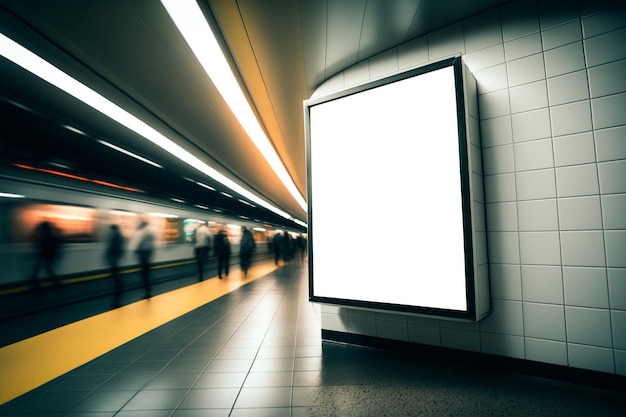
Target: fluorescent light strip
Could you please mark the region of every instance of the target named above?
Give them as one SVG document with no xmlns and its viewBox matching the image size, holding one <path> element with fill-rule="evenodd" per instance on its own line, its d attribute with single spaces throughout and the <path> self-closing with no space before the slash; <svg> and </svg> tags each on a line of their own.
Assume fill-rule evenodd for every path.
<svg viewBox="0 0 626 417">
<path fill-rule="evenodd" d="M 199 171 L 207 175 L 235 192 L 251 200 L 273 212 L 287 219 L 293 220 L 292 216 L 262 199 L 211 167 L 192 154 L 173 142 L 153 128 L 93 90 L 71 77 L 43 59 L 6 36 L 0 32 L 0 54 L 14 63 L 49 83 L 64 91 L 165 150 Z"/>
<path fill-rule="evenodd" d="M 245 131 L 278 176 L 282 182 L 305 212 L 307 209 L 307 205 L 265 134 L 233 74 L 227 61 L 216 39 L 201 10 L 195 0 L 160 0 L 185 40 Z"/>
<path fill-rule="evenodd" d="M 62 125 L 62 127 L 73 132 L 83 136 L 87 136 L 86 133 L 74 127 L 67 125 Z"/>
<path fill-rule="evenodd" d="M 159 164 L 138 155 L 110 143 L 102 140 L 98 140 L 98 142 L 117 151 L 132 157 L 141 161 L 159 168 L 164 168 Z"/>
<path fill-rule="evenodd" d="M 199 182 L 198 182 L 191 180 L 192 181 L 196 183 L 198 185 L 204 188 L 208 189 L 212 191 L 216 191 L 216 189 L 215 188 L 203 183 Z"/>
<path fill-rule="evenodd" d="M 25 198 L 25 196 L 20 194 L 17 194 L 0 192 L 0 198 Z"/>
</svg>

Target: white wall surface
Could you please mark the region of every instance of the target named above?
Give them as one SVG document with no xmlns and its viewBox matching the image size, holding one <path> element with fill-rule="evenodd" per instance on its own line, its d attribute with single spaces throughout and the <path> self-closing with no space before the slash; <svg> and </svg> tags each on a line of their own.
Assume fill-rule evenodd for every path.
<svg viewBox="0 0 626 417">
<path fill-rule="evenodd" d="M 478 82 L 480 122 L 486 202 L 492 313 L 479 323 L 465 323 L 331 306 L 321 306 L 323 329 L 467 350 L 597 371 L 626 375 L 626 6 L 623 2 L 585 1 L 547 1 L 538 6 L 530 1 L 517 1 L 415 39 L 350 68 L 324 83 L 315 93 L 315 97 L 431 63 L 461 53 Z M 366 257 L 344 262 L 368 262 Z"/>
</svg>

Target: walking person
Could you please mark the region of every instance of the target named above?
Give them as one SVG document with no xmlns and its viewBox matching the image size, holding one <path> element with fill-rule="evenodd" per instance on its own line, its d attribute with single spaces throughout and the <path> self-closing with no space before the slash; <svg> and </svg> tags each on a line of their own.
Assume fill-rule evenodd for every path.
<svg viewBox="0 0 626 417">
<path fill-rule="evenodd" d="M 31 278 L 32 283 L 35 288 L 39 288 L 38 276 L 40 268 L 44 268 L 50 277 L 58 284 L 58 278 L 54 271 L 53 267 L 58 257 L 61 241 L 60 233 L 50 221 L 46 220 L 36 225 L 34 232 L 37 248 L 37 256 L 34 269 Z"/>
<path fill-rule="evenodd" d="M 154 250 L 155 238 L 155 233 L 148 223 L 148 219 L 146 215 L 141 215 L 136 239 L 135 252 L 141 264 L 142 276 L 145 292 L 145 298 L 151 298 L 151 291 L 149 275 L 150 273 L 150 264 Z"/>
<path fill-rule="evenodd" d="M 109 229 L 109 233 L 105 255 L 105 257 L 110 268 L 111 274 L 115 282 L 115 288 L 113 306 L 117 308 L 120 304 L 120 300 L 122 291 L 122 283 L 119 271 L 119 262 L 123 252 L 124 238 L 117 224 L 112 224 Z"/>
<path fill-rule="evenodd" d="M 225 274 L 228 278 L 229 272 L 229 262 L 231 251 L 230 242 L 229 242 L 225 226 L 222 225 L 219 231 L 214 238 L 214 253 L 216 254 L 218 261 L 218 277 L 222 280 L 222 270 Z"/>
<path fill-rule="evenodd" d="M 205 264 L 209 262 L 208 261 L 210 250 L 210 244 L 212 240 L 212 235 L 209 228 L 207 227 L 206 223 L 202 222 L 196 230 L 196 241 L 194 250 L 197 264 L 198 268 L 198 273 L 199 281 L 203 281 L 204 268 Z"/>
<path fill-rule="evenodd" d="M 245 276 L 247 276 L 248 270 L 251 264 L 252 253 L 255 251 L 256 245 L 253 234 L 246 227 L 242 227 L 242 235 L 240 247 L 240 266 L 243 271 Z"/>
</svg>

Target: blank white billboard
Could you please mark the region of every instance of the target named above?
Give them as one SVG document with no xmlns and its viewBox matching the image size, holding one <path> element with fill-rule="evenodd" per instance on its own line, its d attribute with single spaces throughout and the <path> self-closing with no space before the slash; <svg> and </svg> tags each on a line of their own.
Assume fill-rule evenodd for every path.
<svg viewBox="0 0 626 417">
<path fill-rule="evenodd" d="M 452 62 L 411 73 L 406 78 L 398 77 L 324 99 L 306 102 L 308 167 L 309 181 L 310 297 L 312 301 L 427 313 L 442 309 L 445 314 L 467 313 L 472 299 L 472 261 L 467 190 L 467 159 L 465 135 L 460 133 L 459 112 L 458 77 L 460 73 Z"/>
</svg>

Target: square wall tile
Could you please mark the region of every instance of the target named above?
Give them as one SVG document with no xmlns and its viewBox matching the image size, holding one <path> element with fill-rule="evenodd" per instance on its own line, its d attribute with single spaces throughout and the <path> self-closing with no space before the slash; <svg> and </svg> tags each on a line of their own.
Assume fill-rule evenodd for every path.
<svg viewBox="0 0 626 417">
<path fill-rule="evenodd" d="M 626 229 L 626 194 L 614 194 L 610 195 L 602 195 L 602 206 L 603 220 L 605 229 Z"/>
<path fill-rule="evenodd" d="M 516 191 L 515 174 L 500 174 L 498 175 L 489 175 L 484 177 L 485 189 L 485 195 L 486 203 L 512 201 L 516 201 Z"/>
<path fill-rule="evenodd" d="M 425 64 L 428 62 L 428 57 L 427 36 L 422 36 L 411 41 L 402 44 L 397 47 L 398 63 L 399 69 L 402 70 L 410 68 L 416 68 Z"/>
<path fill-rule="evenodd" d="M 539 110 L 516 114 L 512 116 L 513 137 L 514 142 L 519 142 L 551 137 L 551 126 L 549 110 L 547 108 Z"/>
<path fill-rule="evenodd" d="M 521 232 L 519 237 L 520 243 L 520 258 L 522 264 L 533 265 L 561 265 L 561 246 L 559 240 L 559 236 L 558 232 Z"/>
<path fill-rule="evenodd" d="M 585 132 L 592 130 L 591 108 L 588 101 L 585 100 L 558 106 L 554 106 L 550 108 L 552 123 L 552 132 L 554 136 L 560 136 Z"/>
<path fill-rule="evenodd" d="M 395 340 L 408 341 L 408 326 L 406 320 L 403 322 L 380 320 L 376 320 L 376 332 L 377 337 Z"/>
<path fill-rule="evenodd" d="M 449 348 L 478 352 L 480 351 L 480 335 L 478 331 L 465 330 L 450 328 L 441 328 L 441 346 Z"/>
<path fill-rule="evenodd" d="M 436 346 L 441 346 L 441 339 L 440 328 L 437 326 L 431 326 L 423 325 L 415 323 L 408 323 L 408 340 L 414 343 L 418 343 Z"/>
<path fill-rule="evenodd" d="M 463 22 L 465 43 L 466 43 L 466 50 L 469 52 L 481 49 L 498 44 L 502 44 L 502 34 L 499 11 L 495 9 L 467 19 Z"/>
<path fill-rule="evenodd" d="M 552 28 L 574 21 L 579 22 L 579 14 L 577 2 L 569 1 L 564 2 L 558 2 L 554 5 L 540 9 L 540 23 L 542 31 L 547 31 Z"/>
<path fill-rule="evenodd" d="M 539 200 L 521 201 L 518 203 L 519 231 L 543 231 L 558 230 L 559 226 L 558 221 L 556 199 L 548 199 L 546 200 Z"/>
<path fill-rule="evenodd" d="M 560 167 L 556 169 L 556 179 L 558 194 L 559 197 L 567 197 L 591 195 L 595 195 L 599 193 L 598 174 L 596 164 L 589 164 L 585 165 L 580 165 L 565 167 Z"/>
<path fill-rule="evenodd" d="M 555 173 L 553 169 L 545 169 L 532 171 L 520 172 L 516 173 L 517 193 L 518 200 L 546 199 L 556 197 L 556 188 Z"/>
<path fill-rule="evenodd" d="M 528 2 L 520 3 L 518 2 L 514 4 L 515 8 L 508 9 L 504 7 L 501 8 L 502 19 L 503 39 L 506 41 L 516 39 L 528 35 L 539 32 L 540 28 L 538 14 L 535 5 L 532 10 L 525 10 L 521 11 L 517 9 L 517 5 L 522 5 L 525 7 L 532 5 Z M 510 13 L 506 11 L 510 9 Z"/>
<path fill-rule="evenodd" d="M 481 120 L 504 116 L 510 114 L 509 95 L 509 91 L 505 89 L 500 91 L 479 95 L 478 100 Z"/>
<path fill-rule="evenodd" d="M 542 53 L 542 42 L 540 34 L 538 32 L 526 36 L 509 41 L 504 44 L 506 60 L 511 61 L 537 54 Z"/>
<path fill-rule="evenodd" d="M 579 134 L 555 137 L 554 140 L 554 151 L 555 163 L 557 167 L 573 165 L 586 164 L 595 162 L 595 151 L 593 132 L 586 132 Z M 625 149 L 626 152 L 626 144 Z"/>
<path fill-rule="evenodd" d="M 594 98 L 626 92 L 626 77 L 623 75 L 626 74 L 626 59 L 617 61 L 588 69 L 589 77 L 589 82 L 591 94 L 591 97 Z"/>
<path fill-rule="evenodd" d="M 626 8 L 622 7 L 609 8 L 597 14 L 595 9 L 589 16 L 583 16 L 582 23 L 584 37 L 587 38 L 592 37 L 621 28 L 626 26 Z M 595 1 L 590 2 L 595 5 Z"/>
<path fill-rule="evenodd" d="M 343 332 L 349 332 L 348 320 L 346 316 L 341 316 L 334 314 L 321 313 L 321 328 L 323 329 L 336 331 Z"/>
<path fill-rule="evenodd" d="M 565 231 L 561 233 L 561 244 L 563 261 L 563 265 L 574 266 L 578 266 L 601 267 L 606 265 L 605 256 L 604 237 L 602 231 Z"/>
<path fill-rule="evenodd" d="M 550 105 L 554 106 L 589 99 L 589 90 L 586 71 L 578 71 L 549 79 L 548 80 L 548 93 Z"/>
<path fill-rule="evenodd" d="M 397 50 L 393 48 L 372 57 L 368 60 L 369 64 L 369 69 L 370 79 L 378 79 L 393 74 L 398 73 L 398 63 Z"/>
<path fill-rule="evenodd" d="M 619 349 L 626 350 L 626 311 L 611 311 L 611 322 L 613 330 L 613 348 Z"/>
<path fill-rule="evenodd" d="M 498 44 L 484 49 L 477 50 L 473 52 L 469 52 L 466 57 L 466 61 L 468 66 L 472 72 L 505 63 L 503 44 Z"/>
<path fill-rule="evenodd" d="M 461 22 L 427 34 L 429 49 L 429 60 L 433 61 L 442 58 L 464 53 L 465 49 L 463 34 L 463 28 Z"/>
<path fill-rule="evenodd" d="M 544 31 L 542 32 L 543 44 L 543 48 L 547 50 L 551 49 L 581 40 L 582 36 L 580 21 L 577 18 L 576 20 Z"/>
<path fill-rule="evenodd" d="M 566 342 L 565 319 L 564 306 L 546 304 L 530 303 L 524 303 L 523 307 L 524 325 L 525 337 L 559 341 Z"/>
<path fill-rule="evenodd" d="M 349 310 L 345 308 L 340 306 L 327 304 L 320 304 L 321 308 L 321 313 L 340 315 L 347 317 L 348 311 Z"/>
<path fill-rule="evenodd" d="M 608 161 L 622 159 L 626 159 L 626 126 L 619 126 L 619 127 L 597 130 L 594 132 L 595 134 L 597 154 L 598 161 Z"/>
<path fill-rule="evenodd" d="M 522 85 L 510 89 L 511 111 L 513 113 L 519 113 L 544 108 L 548 106 L 548 100 L 546 82 L 543 80 L 540 81 Z"/>
<path fill-rule="evenodd" d="M 534 55 L 533 55 L 516 60 L 507 62 L 507 69 L 509 80 L 509 86 L 517 86 L 545 79 L 545 67 L 543 54 L 539 53 Z"/>
<path fill-rule="evenodd" d="M 619 350 L 615 349 L 614 351 L 615 361 L 616 373 L 620 375 L 626 375 L 626 350 Z"/>
<path fill-rule="evenodd" d="M 564 198 L 558 200 L 560 230 L 564 231 L 569 230 L 598 230 L 602 229 L 602 218 L 600 206 L 600 200 L 599 196 L 592 196 L 588 197 Z"/>
<path fill-rule="evenodd" d="M 626 125 L 626 94 L 623 93 L 599 98 L 591 100 L 591 105 L 593 117 L 593 123 L 594 129 L 600 129 L 618 126 Z"/>
<path fill-rule="evenodd" d="M 489 354 L 515 358 L 524 359 L 525 355 L 524 346 L 524 338 L 520 336 L 514 336 L 505 334 L 481 333 L 481 352 Z"/>
<path fill-rule="evenodd" d="M 608 283 L 606 268 L 586 268 L 564 267 L 563 274 L 565 293 L 565 303 L 569 306 L 587 307 L 609 309 Z"/>
<path fill-rule="evenodd" d="M 513 151 L 513 145 L 503 145 L 501 146 L 491 147 L 483 149 L 483 171 L 484 175 L 490 175 L 514 172 L 515 170 Z"/>
<path fill-rule="evenodd" d="M 546 66 L 546 75 L 549 77 L 553 77 L 585 69 L 585 60 L 583 50 L 582 42 L 577 42 L 547 51 L 544 53 L 544 57 Z"/>
<path fill-rule="evenodd" d="M 607 272 L 608 274 L 608 282 L 610 305 L 612 309 L 622 310 L 626 310 L 626 269 L 608 268 Z"/>
<path fill-rule="evenodd" d="M 372 318 L 367 318 L 355 316 L 350 315 L 348 319 L 348 329 L 349 333 L 371 336 L 377 336 L 376 325 L 376 321 Z"/>
<path fill-rule="evenodd" d="M 483 94 L 504 89 L 508 87 L 508 82 L 505 63 L 493 66 L 473 72 L 473 74 L 477 82 L 479 94 Z"/>
<path fill-rule="evenodd" d="M 483 120 L 480 123 L 481 141 L 483 148 L 507 144 L 512 143 L 512 133 L 511 116 L 506 116 Z M 626 153 L 626 140 L 624 140 L 625 151 Z"/>
<path fill-rule="evenodd" d="M 524 301 L 553 304 L 563 304 L 563 280 L 560 266 L 540 266 L 522 265 L 522 288 Z"/>
<path fill-rule="evenodd" d="M 488 245 L 489 259 L 490 263 L 507 263 L 514 264 L 520 262 L 519 251 L 519 241 L 517 232 L 488 232 Z"/>
<path fill-rule="evenodd" d="M 626 160 L 621 160 L 617 161 L 598 163 L 598 172 L 601 194 L 621 193 L 626 192 L 626 181 L 623 180 L 626 178 Z"/>
<path fill-rule="evenodd" d="M 493 263 L 489 265 L 490 289 L 490 293 L 492 300 L 492 304 L 496 298 L 497 299 L 516 301 L 521 301 L 522 297 L 521 286 L 521 273 L 519 265 L 501 264 L 495 264 Z M 626 277 L 625 275 L 623 284 L 626 286 Z"/>
<path fill-rule="evenodd" d="M 550 139 L 542 139 L 544 140 L 528 141 L 529 142 L 516 143 L 514 147 L 515 163 L 515 167 L 517 171 L 537 170 L 554 167 L 554 162 L 552 142 Z"/>
<path fill-rule="evenodd" d="M 613 349 L 592 346 L 573 344 L 569 343 L 568 348 L 569 366 L 572 367 L 610 373 L 614 373 L 615 371 Z"/>
<path fill-rule="evenodd" d="M 526 355 L 525 359 L 533 361 L 553 364 L 567 366 L 567 347 L 566 343 L 540 339 L 525 338 L 525 351 Z"/>
<path fill-rule="evenodd" d="M 523 324 L 522 303 L 518 301 L 503 300 L 493 299 L 491 305 L 491 314 L 479 322 L 481 332 L 485 332 L 502 334 L 523 336 Z"/>
<path fill-rule="evenodd" d="M 626 27 L 597 36 L 585 39 L 585 50 L 588 66 L 591 67 L 619 60 L 626 58 L 626 48 L 623 47 L 626 43 Z"/>
<path fill-rule="evenodd" d="M 622 230 L 610 230 L 605 232 L 606 256 L 608 267 L 617 268 L 626 268 L 626 256 L 624 256 L 626 245 L 626 231 Z"/>
<path fill-rule="evenodd" d="M 501 231 L 518 231 L 517 210 L 516 202 L 506 202 L 504 203 L 491 203 L 486 205 L 486 209 L 487 227 L 490 232 Z"/>
</svg>

